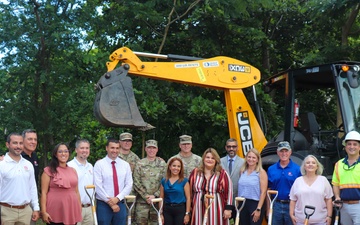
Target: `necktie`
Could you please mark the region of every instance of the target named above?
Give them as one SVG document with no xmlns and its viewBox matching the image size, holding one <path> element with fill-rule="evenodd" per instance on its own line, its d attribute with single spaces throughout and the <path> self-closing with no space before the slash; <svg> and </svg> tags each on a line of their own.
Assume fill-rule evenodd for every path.
<svg viewBox="0 0 360 225">
<path fill-rule="evenodd" d="M 116 197 L 119 193 L 118 179 L 115 165 L 116 161 L 112 161 L 111 163 L 112 163 L 113 176 L 114 190 L 114 194 Z"/>
<path fill-rule="evenodd" d="M 230 175 L 232 171 L 232 167 L 233 159 L 229 159 L 229 171 Z"/>
</svg>

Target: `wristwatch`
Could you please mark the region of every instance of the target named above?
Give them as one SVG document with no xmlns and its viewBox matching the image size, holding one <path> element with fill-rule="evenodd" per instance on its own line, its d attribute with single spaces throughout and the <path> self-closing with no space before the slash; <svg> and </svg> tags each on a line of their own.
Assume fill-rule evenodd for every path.
<svg viewBox="0 0 360 225">
<path fill-rule="evenodd" d="M 261 210 L 261 208 L 257 208 L 256 211 L 260 212 Z"/>
<path fill-rule="evenodd" d="M 190 215 L 190 212 L 185 212 L 185 215 Z"/>
</svg>

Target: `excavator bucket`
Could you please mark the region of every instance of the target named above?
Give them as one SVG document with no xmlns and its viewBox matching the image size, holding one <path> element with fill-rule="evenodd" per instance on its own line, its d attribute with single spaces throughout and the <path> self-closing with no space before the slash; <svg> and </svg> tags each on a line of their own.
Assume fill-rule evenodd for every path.
<svg viewBox="0 0 360 225">
<path fill-rule="evenodd" d="M 99 122 L 106 126 L 115 127 L 137 128 L 141 130 L 146 130 L 149 126 L 153 127 L 144 121 L 139 111 L 134 95 L 131 77 L 126 76 L 128 72 L 127 69 L 128 67 L 125 63 L 125 66 L 121 66 L 114 70 L 106 73 L 101 77 L 96 86 L 97 93 L 94 105 L 94 114 Z"/>
</svg>

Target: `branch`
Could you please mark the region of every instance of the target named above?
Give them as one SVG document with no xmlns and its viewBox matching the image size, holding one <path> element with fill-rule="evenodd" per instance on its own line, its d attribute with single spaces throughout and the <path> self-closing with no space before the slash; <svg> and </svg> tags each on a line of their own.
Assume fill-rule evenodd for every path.
<svg viewBox="0 0 360 225">
<path fill-rule="evenodd" d="M 163 38 L 160 46 L 158 52 L 158 54 L 160 54 L 164 46 L 168 33 L 169 29 L 171 24 L 188 14 L 188 12 L 198 4 L 201 0 L 196 0 L 192 3 L 190 5 L 187 9 L 182 15 L 178 16 L 173 20 L 170 19 L 175 11 L 175 7 L 176 3 L 177 0 L 173 0 L 173 6 L 168 16 L 168 22 L 165 27 Z M 156 60 L 157 62 L 157 59 Z"/>
<path fill-rule="evenodd" d="M 197 0 L 195 1 L 191 4 L 190 5 L 186 11 L 181 15 L 179 16 L 175 19 L 170 22 L 169 21 L 169 25 L 170 25 L 176 21 L 177 20 L 183 17 L 193 8 L 202 0 Z"/>
<path fill-rule="evenodd" d="M 158 54 L 160 54 L 165 43 L 167 36 L 169 28 L 171 24 L 171 17 L 175 10 L 176 0 L 173 0 L 173 6 L 168 16 L 168 22 L 165 27 L 163 38 L 158 51 Z M 157 59 L 156 60 L 157 62 Z"/>
<path fill-rule="evenodd" d="M 343 47 L 347 46 L 348 42 L 348 38 L 350 31 L 351 28 L 355 21 L 357 16 L 359 13 L 360 7 L 360 3 L 358 3 L 355 8 L 351 11 L 348 19 L 344 25 L 342 27 L 342 43 L 341 43 Z"/>
</svg>

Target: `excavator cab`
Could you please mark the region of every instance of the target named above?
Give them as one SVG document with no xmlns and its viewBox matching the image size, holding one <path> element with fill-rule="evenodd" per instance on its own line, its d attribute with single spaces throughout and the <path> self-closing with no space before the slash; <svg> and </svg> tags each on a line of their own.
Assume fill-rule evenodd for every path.
<svg viewBox="0 0 360 225">
<path fill-rule="evenodd" d="M 344 134 L 352 130 L 360 131 L 360 93 L 359 78 L 360 62 L 339 61 L 338 62 L 289 70 L 275 75 L 265 80 L 263 84 L 266 92 L 275 92 L 280 106 L 284 106 L 284 130 L 271 140 L 262 152 L 263 160 L 269 164 L 269 165 L 277 161 L 275 143 L 285 140 L 289 142 L 292 146 L 293 152 L 292 156 L 295 161 L 300 162 L 306 155 L 311 154 L 317 156 L 319 160 L 325 166 L 324 175 L 331 179 L 334 163 L 344 156 L 342 141 Z M 299 101 L 298 115 L 296 112 L 296 104 Z M 299 119 L 298 125 L 293 121 Z M 316 99 L 317 104 L 312 100 Z M 323 102 L 319 106 L 318 102 Z"/>
</svg>

